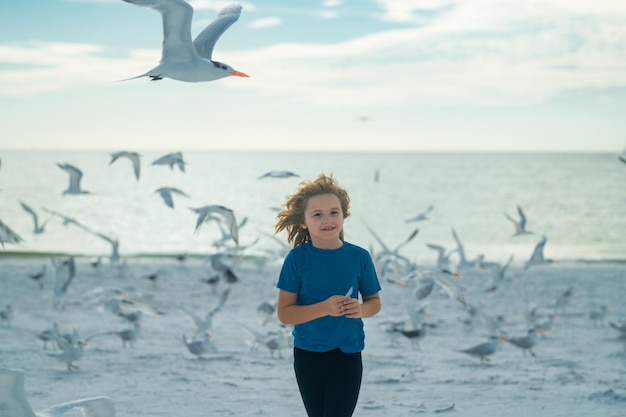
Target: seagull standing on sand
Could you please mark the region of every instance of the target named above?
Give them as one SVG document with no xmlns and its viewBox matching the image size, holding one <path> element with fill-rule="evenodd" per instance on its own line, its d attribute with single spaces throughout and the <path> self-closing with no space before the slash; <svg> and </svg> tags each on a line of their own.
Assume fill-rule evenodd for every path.
<svg viewBox="0 0 626 417">
<path fill-rule="evenodd" d="M 66 412 L 71 412 L 67 415 L 77 415 L 76 411 L 80 411 L 84 417 L 115 417 L 115 408 L 113 402 L 107 397 L 102 396 L 80 399 L 66 402 L 49 407 L 38 412 L 33 411 L 26 397 L 24 388 L 25 374 L 23 370 L 19 369 L 0 369 L 0 403 L 2 406 L 2 417 L 62 417 Z"/>
<path fill-rule="evenodd" d="M 497 350 L 499 346 L 499 341 L 508 341 L 508 338 L 504 336 L 500 337 L 491 337 L 489 341 L 485 342 L 463 350 L 458 351 L 469 355 L 480 358 L 482 364 L 483 363 L 489 361 L 488 357 L 494 354 Z"/>
<path fill-rule="evenodd" d="M 206 353 L 215 353 L 217 350 L 215 346 L 212 342 L 213 334 L 206 332 L 199 336 L 189 339 L 188 339 L 186 335 L 183 335 L 183 342 L 186 346 L 189 352 L 199 357 Z"/>
<path fill-rule="evenodd" d="M 54 357 L 58 360 L 67 364 L 68 371 L 79 370 L 78 366 L 73 363 L 77 361 L 82 358 L 84 351 L 84 347 L 87 346 L 87 341 L 79 340 L 73 343 L 70 342 L 62 337 L 58 337 L 56 340 L 57 342 L 57 346 L 61 349 L 61 353 L 49 353 L 48 356 Z"/>
<path fill-rule="evenodd" d="M 191 34 L 191 26 L 193 11 L 193 7 L 183 0 L 123 0 L 136 5 L 154 9 L 162 15 L 163 27 L 163 40 L 161 60 L 158 66 L 143 74 L 132 78 L 149 77 L 153 81 L 165 78 L 188 82 L 198 82 L 211 81 L 230 76 L 250 77 L 243 73 L 235 70 L 229 65 L 212 60 L 212 56 L 215 45 L 221 35 L 234 23 L 239 19 L 242 7 L 237 4 L 228 5 L 219 12 L 218 17 L 201 32 L 192 43 Z"/>
<path fill-rule="evenodd" d="M 136 152 L 123 151 L 119 151 L 111 154 L 112 159 L 109 164 L 110 165 L 112 164 L 121 157 L 125 157 L 131 160 L 133 168 L 134 173 L 137 180 L 139 180 L 140 176 L 140 155 Z"/>
<path fill-rule="evenodd" d="M 57 163 L 57 167 L 58 166 L 69 174 L 69 184 L 68 189 L 63 192 L 62 195 L 69 194 L 73 195 L 86 194 L 90 194 L 90 192 L 82 189 L 80 184 L 82 179 L 83 175 L 82 171 L 76 167 L 67 163 L 63 164 Z"/>
<path fill-rule="evenodd" d="M 527 350 L 533 357 L 537 355 L 532 350 L 532 349 L 536 343 L 536 334 L 543 334 L 543 330 L 538 328 L 530 328 L 525 336 L 508 338 L 508 342 L 517 347 L 522 349 L 524 356 Z"/>
</svg>

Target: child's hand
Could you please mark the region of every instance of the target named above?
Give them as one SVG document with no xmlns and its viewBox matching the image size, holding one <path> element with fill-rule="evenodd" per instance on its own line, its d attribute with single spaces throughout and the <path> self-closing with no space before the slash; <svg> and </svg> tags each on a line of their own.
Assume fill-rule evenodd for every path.
<svg viewBox="0 0 626 417">
<path fill-rule="evenodd" d="M 325 301 L 327 314 L 331 316 L 338 317 L 346 315 L 346 305 L 350 302 L 351 298 L 346 296 L 339 295 L 335 295 L 330 297 Z"/>
<path fill-rule="evenodd" d="M 361 309 L 361 305 L 358 299 L 349 297 L 348 299 L 344 301 L 343 306 L 343 315 L 348 318 L 362 318 Z"/>
</svg>

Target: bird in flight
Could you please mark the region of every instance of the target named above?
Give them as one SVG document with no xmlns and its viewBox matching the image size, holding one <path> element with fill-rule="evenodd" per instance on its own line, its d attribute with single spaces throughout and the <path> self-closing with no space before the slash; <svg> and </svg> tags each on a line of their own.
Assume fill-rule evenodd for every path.
<svg viewBox="0 0 626 417">
<path fill-rule="evenodd" d="M 148 7 L 157 11 L 162 15 L 163 27 L 163 39 L 161 59 L 159 65 L 143 74 L 132 78 L 148 77 L 153 81 L 160 80 L 166 78 L 187 82 L 200 82 L 211 81 L 231 76 L 248 77 L 248 75 L 235 70 L 230 66 L 212 59 L 213 50 L 218 39 L 229 27 L 239 19 L 242 8 L 239 4 L 228 5 L 221 9 L 216 19 L 211 23 L 192 41 L 191 34 L 191 26 L 193 11 L 192 5 L 183 0 L 123 0 L 141 7 Z"/>
</svg>

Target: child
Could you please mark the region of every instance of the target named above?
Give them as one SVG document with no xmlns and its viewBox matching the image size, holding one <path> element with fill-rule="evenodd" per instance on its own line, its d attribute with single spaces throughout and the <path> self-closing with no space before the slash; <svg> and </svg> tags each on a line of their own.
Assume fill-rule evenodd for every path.
<svg viewBox="0 0 626 417">
<path fill-rule="evenodd" d="M 287 230 L 288 242 L 294 246 L 284 260 L 277 285 L 279 290 L 277 308 L 278 319 L 284 324 L 294 324 L 294 371 L 303 402 L 309 417 L 349 417 L 353 414 L 359 395 L 363 370 L 361 352 L 364 348 L 363 318 L 374 316 L 382 309 L 379 294 L 381 288 L 371 257 L 365 249 L 344 241 L 343 222 L 349 215 L 349 195 L 332 177 L 321 174 L 316 180 L 302 182 L 297 191 L 283 204 L 286 209 L 278 214 L 275 229 L 276 233 Z M 359 292 L 364 302 L 359 303 Z"/>
</svg>

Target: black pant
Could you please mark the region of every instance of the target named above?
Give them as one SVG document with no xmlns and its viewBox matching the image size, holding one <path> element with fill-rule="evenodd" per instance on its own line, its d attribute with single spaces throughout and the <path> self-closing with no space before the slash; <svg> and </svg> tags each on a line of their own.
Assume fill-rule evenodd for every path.
<svg viewBox="0 0 626 417">
<path fill-rule="evenodd" d="M 361 353 L 343 353 L 339 348 L 326 352 L 315 352 L 294 348 L 294 363 L 295 375 L 306 410 L 309 417 L 351 417 L 356 406 L 360 390 L 363 369 Z"/>
</svg>

